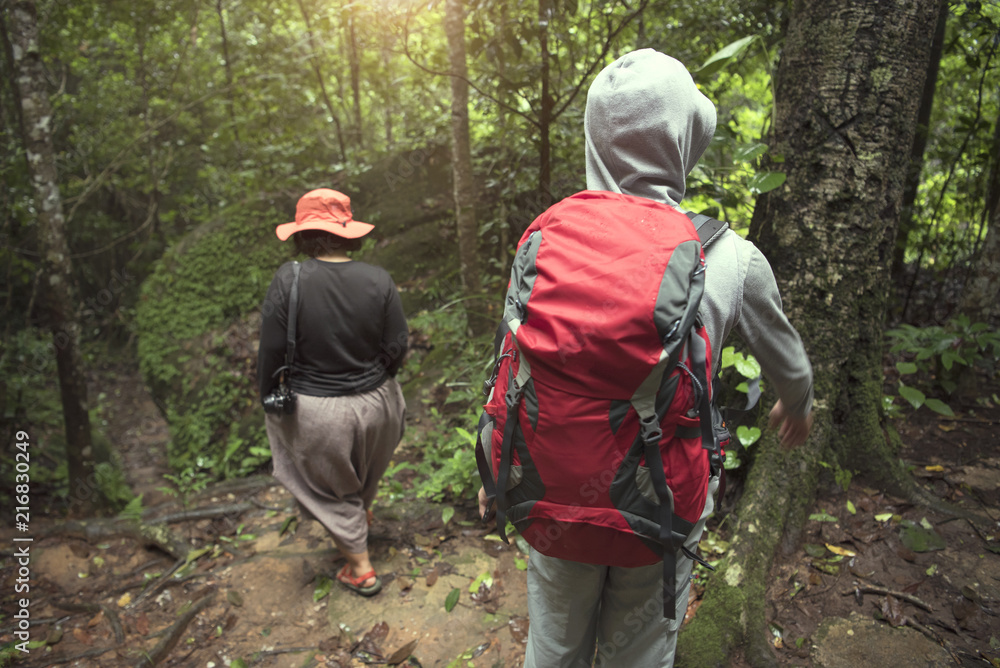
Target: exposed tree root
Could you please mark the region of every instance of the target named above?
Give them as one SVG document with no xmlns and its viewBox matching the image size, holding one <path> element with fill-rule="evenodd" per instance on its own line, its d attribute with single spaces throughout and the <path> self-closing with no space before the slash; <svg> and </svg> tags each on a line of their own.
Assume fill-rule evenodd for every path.
<svg viewBox="0 0 1000 668">
<path fill-rule="evenodd" d="M 227 505 L 202 508 L 182 511 L 147 520 L 146 524 L 153 526 L 172 523 L 205 519 L 213 519 L 228 516 L 238 516 L 244 512 L 256 508 L 255 504 L 249 503 L 239 503 Z"/>
<path fill-rule="evenodd" d="M 177 536 L 167 526 L 156 526 L 129 519 L 101 519 L 82 521 L 70 521 L 55 525 L 41 533 L 40 537 L 47 537 L 55 535 L 79 537 L 90 542 L 116 537 L 127 537 L 147 546 L 155 547 L 176 559 L 184 559 L 191 549 L 184 540 Z"/>
<path fill-rule="evenodd" d="M 169 629 L 163 638 L 152 651 L 145 655 L 135 664 L 135 668 L 145 668 L 149 666 L 155 666 L 162 662 L 176 645 L 193 619 L 209 605 L 213 602 L 216 593 L 214 589 L 193 604 Z"/>
</svg>

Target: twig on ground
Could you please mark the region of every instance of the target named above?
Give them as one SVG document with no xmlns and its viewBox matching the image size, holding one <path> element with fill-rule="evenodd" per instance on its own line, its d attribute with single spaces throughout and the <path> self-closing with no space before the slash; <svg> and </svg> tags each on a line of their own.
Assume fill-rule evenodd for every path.
<svg viewBox="0 0 1000 668">
<path fill-rule="evenodd" d="M 268 650 L 259 651 L 254 653 L 254 657 L 266 657 L 287 654 L 304 652 L 316 650 L 315 646 L 311 646 L 307 647 L 299 647 L 279 648 Z"/>
<path fill-rule="evenodd" d="M 105 647 L 101 648 L 96 648 L 84 651 L 77 654 L 61 657 L 46 656 L 43 665 L 48 666 L 63 664 L 73 662 L 82 659 L 97 657 L 116 650 L 116 647 Z"/>
<path fill-rule="evenodd" d="M 102 613 L 109 623 L 115 636 L 116 643 L 120 645 L 124 642 L 125 637 L 122 625 L 119 617 L 116 611 L 109 606 L 103 604 L 89 603 L 77 603 L 66 601 L 52 601 L 51 603 L 54 607 L 71 612 L 87 613 L 90 614 Z"/>
<path fill-rule="evenodd" d="M 856 585 L 851 589 L 841 593 L 845 596 L 854 595 L 858 592 L 862 594 L 873 594 L 887 596 L 892 596 L 910 603 L 919 607 L 929 612 L 933 612 L 931 606 L 920 599 L 914 596 L 904 593 L 895 591 L 882 587 L 867 585 Z"/>
<path fill-rule="evenodd" d="M 164 587 L 169 581 L 172 575 L 187 562 L 185 558 L 177 559 L 169 570 L 158 578 L 154 584 L 139 594 L 134 601 L 133 606 L 143 599 L 147 598 Z"/>
<path fill-rule="evenodd" d="M 102 604 L 101 608 L 109 622 L 112 628 L 115 638 L 117 644 L 121 645 L 125 639 L 124 631 L 118 614 L 108 606 Z"/>
<path fill-rule="evenodd" d="M 908 616 L 903 616 L 903 624 L 917 630 L 931 640 L 944 648 L 949 654 L 956 665 L 963 665 L 961 660 L 956 654 L 949 643 L 939 636 L 932 630 Z"/>
<path fill-rule="evenodd" d="M 289 508 L 278 506 L 272 506 L 256 500 L 257 499 L 251 499 L 250 503 L 257 507 L 262 509 L 267 510 L 278 512 L 289 512 Z"/>
</svg>

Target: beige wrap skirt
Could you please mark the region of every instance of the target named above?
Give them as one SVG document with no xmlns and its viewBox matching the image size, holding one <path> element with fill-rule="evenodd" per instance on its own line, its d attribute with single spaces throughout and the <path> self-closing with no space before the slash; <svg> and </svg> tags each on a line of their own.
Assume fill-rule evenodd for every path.
<svg viewBox="0 0 1000 668">
<path fill-rule="evenodd" d="M 266 415 L 266 428 L 271 448 L 274 477 L 288 489 L 306 511 L 324 525 L 342 547 L 353 554 L 367 551 L 368 528 L 366 514 L 376 495 L 379 480 L 386 471 L 404 430 L 405 402 L 398 382 L 390 377 L 378 388 L 362 394 L 334 397 L 318 397 L 298 394 L 295 413 L 288 415 Z"/>
</svg>

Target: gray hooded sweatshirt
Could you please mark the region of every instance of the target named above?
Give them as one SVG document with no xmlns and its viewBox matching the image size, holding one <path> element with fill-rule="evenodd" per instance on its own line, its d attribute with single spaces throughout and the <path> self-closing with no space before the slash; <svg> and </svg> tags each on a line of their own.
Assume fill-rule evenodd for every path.
<svg viewBox="0 0 1000 668">
<path fill-rule="evenodd" d="M 625 54 L 598 74 L 588 93 L 585 122 L 587 189 L 623 193 L 663 202 L 678 208 L 684 196 L 686 177 L 710 143 L 716 126 L 715 106 L 698 90 L 687 70 L 679 61 L 650 48 Z M 780 295 L 770 266 L 760 250 L 730 229 L 706 250 L 706 288 L 700 310 L 711 342 L 713 375 L 717 372 L 722 346 L 734 328 L 745 341 L 790 414 L 802 417 L 811 410 L 813 391 L 811 366 L 799 336 L 782 311 Z"/>
</svg>

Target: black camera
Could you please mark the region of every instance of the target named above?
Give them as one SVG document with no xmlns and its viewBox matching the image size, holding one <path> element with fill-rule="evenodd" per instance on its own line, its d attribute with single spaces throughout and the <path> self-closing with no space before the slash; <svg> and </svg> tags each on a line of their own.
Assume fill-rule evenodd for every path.
<svg viewBox="0 0 1000 668">
<path fill-rule="evenodd" d="M 277 388 L 267 395 L 262 398 L 261 402 L 266 413 L 275 414 L 290 414 L 294 413 L 296 401 L 296 395 L 285 385 L 281 383 Z"/>
</svg>

